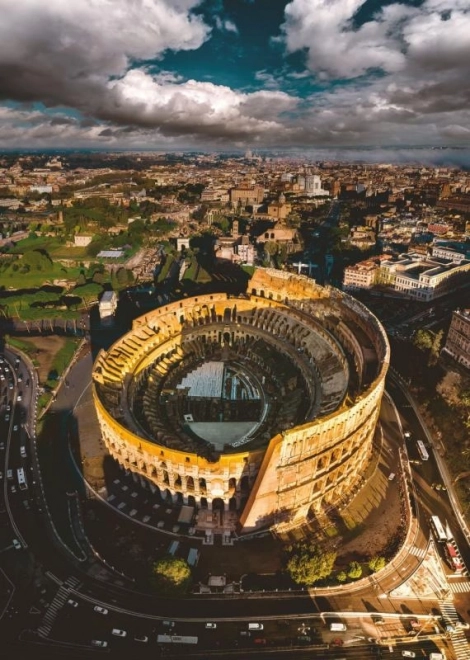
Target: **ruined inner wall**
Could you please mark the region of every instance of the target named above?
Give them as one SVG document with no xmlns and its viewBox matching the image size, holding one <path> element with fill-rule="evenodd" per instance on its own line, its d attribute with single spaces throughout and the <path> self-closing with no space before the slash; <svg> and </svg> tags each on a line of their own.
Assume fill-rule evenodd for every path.
<svg viewBox="0 0 470 660">
<path fill-rule="evenodd" d="M 342 502 L 361 479 L 369 458 L 389 361 L 389 349 L 384 330 L 366 308 L 338 291 L 317 286 L 310 278 L 258 269 L 250 283 L 251 296 L 230 298 L 224 294 L 197 297 L 174 303 L 145 315 L 134 322 L 132 331 L 115 343 L 108 353 L 101 352 L 95 363 L 93 393 L 104 440 L 109 451 L 123 467 L 139 473 L 171 498 L 210 507 L 214 498 L 221 498 L 226 508 L 233 505 L 241 512 L 240 522 L 242 531 L 250 531 L 275 524 L 296 524 L 305 519 L 311 509 L 317 513 L 330 504 L 341 507 Z M 245 451 L 221 455 L 213 462 L 187 451 L 166 447 L 164 432 L 158 438 L 146 436 L 134 421 L 127 400 L 132 398 L 132 381 L 148 375 L 149 370 L 156 368 L 164 375 L 174 361 L 182 358 L 181 336 L 205 325 L 220 324 L 235 334 L 239 325 L 250 323 L 274 334 L 283 334 L 297 351 L 305 352 L 310 360 L 315 354 L 314 334 L 302 331 L 302 324 L 307 318 L 331 348 L 331 356 L 326 356 L 319 374 L 325 388 L 337 376 L 328 370 L 335 359 L 344 371 L 349 361 L 356 370 L 354 383 L 343 402 L 343 391 L 332 410 L 325 408 L 316 420 L 274 435 L 265 450 Z"/>
</svg>

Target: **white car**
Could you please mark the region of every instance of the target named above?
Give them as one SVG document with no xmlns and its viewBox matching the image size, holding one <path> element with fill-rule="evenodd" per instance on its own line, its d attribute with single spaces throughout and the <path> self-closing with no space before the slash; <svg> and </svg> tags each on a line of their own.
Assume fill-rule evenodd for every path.
<svg viewBox="0 0 470 660">
<path fill-rule="evenodd" d="M 141 635 L 143 636 L 135 637 L 134 640 L 143 643 L 147 643 L 149 638 L 145 635 Z"/>
<path fill-rule="evenodd" d="M 119 637 L 125 637 L 127 636 L 127 632 L 123 630 L 114 628 L 113 630 L 112 628 L 112 634 Z"/>
<path fill-rule="evenodd" d="M 206 622 L 205 627 L 207 629 L 216 629 L 218 624 L 210 622 Z"/>
<path fill-rule="evenodd" d="M 108 614 L 108 610 L 107 609 L 97 605 L 95 606 L 94 607 L 94 611 L 100 613 L 104 615 L 106 615 Z"/>
<path fill-rule="evenodd" d="M 12 540 L 12 541 L 14 548 L 18 550 L 22 549 L 22 545 L 16 538 Z"/>
<path fill-rule="evenodd" d="M 402 651 L 402 657 L 415 658 L 416 656 L 415 652 L 407 650 L 403 650 L 405 651 Z"/>
<path fill-rule="evenodd" d="M 97 640 L 92 640 L 91 642 L 92 646 L 104 648 L 108 645 L 107 641 Z"/>
<path fill-rule="evenodd" d="M 78 602 L 72 599 L 68 599 L 67 602 L 68 605 L 74 608 L 78 607 Z"/>
</svg>

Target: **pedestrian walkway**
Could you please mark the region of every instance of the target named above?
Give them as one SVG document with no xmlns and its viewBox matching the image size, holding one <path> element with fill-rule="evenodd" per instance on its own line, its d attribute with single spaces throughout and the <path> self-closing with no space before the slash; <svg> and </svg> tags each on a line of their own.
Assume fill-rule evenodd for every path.
<svg viewBox="0 0 470 660">
<path fill-rule="evenodd" d="M 70 577 L 61 585 L 56 593 L 52 602 L 49 606 L 44 616 L 40 625 L 37 630 L 38 634 L 43 637 L 48 637 L 51 631 L 59 612 L 62 608 L 69 597 L 70 591 L 72 589 L 77 589 L 81 582 L 76 578 L 72 576 Z"/>
<path fill-rule="evenodd" d="M 456 660 L 468 660 L 470 657 L 470 646 L 462 630 L 454 626 L 460 621 L 459 616 L 454 606 L 452 596 L 448 596 L 448 597 L 440 601 L 440 607 L 444 621 L 445 626 L 449 625 L 453 627 L 453 631 L 449 633 L 449 638 L 454 650 Z"/>
<path fill-rule="evenodd" d="M 467 580 L 463 582 L 449 582 L 449 587 L 451 592 L 456 593 L 463 593 L 470 592 L 470 581 L 468 580 Z"/>
<path fill-rule="evenodd" d="M 409 553 L 415 556 L 420 559 L 424 559 L 427 554 L 428 550 L 428 548 L 427 547 L 423 548 L 418 548 L 415 546 L 411 546 Z"/>
</svg>

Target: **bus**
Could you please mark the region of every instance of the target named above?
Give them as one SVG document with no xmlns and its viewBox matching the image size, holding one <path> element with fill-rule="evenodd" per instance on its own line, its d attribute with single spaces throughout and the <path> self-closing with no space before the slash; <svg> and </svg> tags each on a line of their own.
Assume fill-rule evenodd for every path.
<svg viewBox="0 0 470 660">
<path fill-rule="evenodd" d="M 24 469 L 20 467 L 17 471 L 17 475 L 18 483 L 20 490 L 26 490 L 28 486 L 27 485 Z"/>
<path fill-rule="evenodd" d="M 424 461 L 428 460 L 429 456 L 429 455 L 422 440 L 418 440 L 416 444 L 417 444 L 418 451 L 422 460 Z"/>
<path fill-rule="evenodd" d="M 157 644 L 198 644 L 198 636 L 186 636 L 172 635 L 158 634 L 157 637 Z"/>
<path fill-rule="evenodd" d="M 447 535 L 440 520 L 438 516 L 431 516 L 430 521 L 431 527 L 434 534 L 438 542 L 444 543 L 448 541 Z"/>
<path fill-rule="evenodd" d="M 445 553 L 451 567 L 456 573 L 460 573 L 464 571 L 464 566 L 461 560 L 458 555 L 456 550 L 452 543 L 446 543 L 445 548 Z"/>
</svg>

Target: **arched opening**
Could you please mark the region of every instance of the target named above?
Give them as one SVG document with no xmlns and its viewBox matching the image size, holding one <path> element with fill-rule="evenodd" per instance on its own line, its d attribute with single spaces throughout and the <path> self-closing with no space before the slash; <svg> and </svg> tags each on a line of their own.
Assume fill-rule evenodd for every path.
<svg viewBox="0 0 470 660">
<path fill-rule="evenodd" d="M 194 481 L 193 477 L 189 476 L 188 476 L 186 480 L 186 486 L 187 490 L 194 491 Z"/>
<path fill-rule="evenodd" d="M 165 470 L 163 470 L 163 483 L 170 485 L 168 484 L 170 484 L 168 472 Z"/>
<path fill-rule="evenodd" d="M 236 499 L 235 497 L 231 497 L 229 500 L 229 510 L 232 511 L 236 511 L 237 509 Z"/>
<path fill-rule="evenodd" d="M 184 504 L 183 495 L 180 491 L 177 491 L 175 495 L 176 497 L 176 504 L 181 505 L 183 505 Z"/>
<path fill-rule="evenodd" d="M 224 332 L 223 335 L 223 343 L 230 344 L 231 342 L 231 336 L 229 332 Z"/>
<path fill-rule="evenodd" d="M 206 480 L 204 478 L 200 478 L 199 481 L 199 487 L 201 491 L 202 492 L 206 493 L 207 488 L 206 484 Z"/>
<path fill-rule="evenodd" d="M 207 509 L 208 507 L 207 500 L 205 497 L 201 497 L 200 502 L 200 508 L 203 509 Z"/>
<path fill-rule="evenodd" d="M 214 498 L 212 501 L 212 507 L 213 511 L 224 511 L 224 501 L 220 498 Z"/>
<path fill-rule="evenodd" d="M 235 490 L 236 488 L 236 479 L 234 478 L 230 478 L 228 483 L 229 489 L 230 490 Z"/>
<path fill-rule="evenodd" d="M 196 505 L 196 500 L 194 496 L 192 495 L 188 495 L 188 505 L 191 506 L 195 507 Z"/>
<path fill-rule="evenodd" d="M 182 488 L 182 480 L 180 475 L 178 474 L 175 479 L 174 484 L 175 489 L 179 489 Z"/>
<path fill-rule="evenodd" d="M 240 490 L 245 493 L 249 492 L 250 490 L 249 477 L 247 476 L 243 476 L 240 481 Z"/>
</svg>

